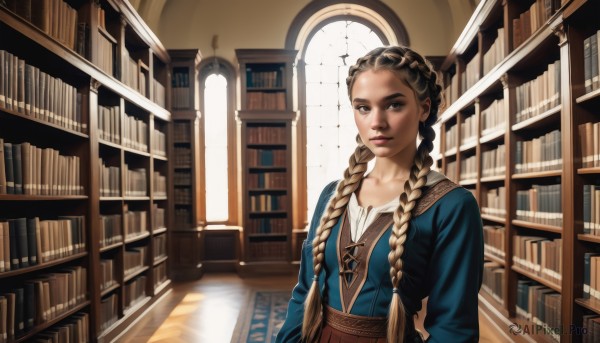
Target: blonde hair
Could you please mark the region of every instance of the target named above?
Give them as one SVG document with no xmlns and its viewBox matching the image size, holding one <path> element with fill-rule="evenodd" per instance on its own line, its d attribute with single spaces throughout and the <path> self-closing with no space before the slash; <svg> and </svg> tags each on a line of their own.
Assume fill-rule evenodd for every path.
<svg viewBox="0 0 600 343">
<path fill-rule="evenodd" d="M 406 46 L 378 47 L 359 59 L 350 69 L 346 81 L 350 98 L 353 85 L 358 75 L 367 70 L 388 70 L 398 73 L 403 81 L 414 91 L 419 102 L 430 98 L 431 104 L 428 118 L 419 124 L 419 134 L 422 139 L 417 150 L 409 178 L 404 185 L 404 190 L 400 197 L 400 203 L 393 216 L 394 222 L 389 242 L 391 251 L 388 256 L 393 293 L 388 316 L 387 342 L 392 343 L 403 343 L 406 324 L 406 312 L 399 295 L 400 281 L 403 275 L 403 265 L 402 256 L 413 208 L 420 197 L 433 161 L 430 155 L 435 137 L 435 133 L 432 126 L 437 120 L 438 112 L 442 102 L 442 88 L 438 83 L 437 76 L 430 62 Z M 331 231 L 344 211 L 349 201 L 351 194 L 359 188 L 367 168 L 367 164 L 374 156 L 357 135 L 357 146 L 349 161 L 349 166 L 344 173 L 344 179 L 339 182 L 335 194 L 329 202 L 318 227 L 313 242 L 313 259 L 314 277 L 305 302 L 305 309 L 302 330 L 303 341 L 312 342 L 317 341 L 321 328 L 323 307 L 317 280 L 324 260 L 325 245 Z"/>
</svg>

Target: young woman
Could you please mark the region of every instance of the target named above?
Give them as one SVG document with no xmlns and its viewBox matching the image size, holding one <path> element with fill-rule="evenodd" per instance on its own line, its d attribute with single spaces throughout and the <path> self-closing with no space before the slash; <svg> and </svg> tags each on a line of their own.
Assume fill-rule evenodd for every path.
<svg viewBox="0 0 600 343">
<path fill-rule="evenodd" d="M 299 280 L 292 293 L 286 320 L 277 337 L 277 342 L 422 342 L 422 336 L 414 327 L 414 316 L 421 308 L 422 299 L 429 297 L 424 325 L 428 335 L 427 342 L 477 342 L 479 337 L 477 296 L 482 280 L 483 256 L 482 224 L 477 203 L 471 193 L 431 169 L 433 162 L 430 156 L 435 135 L 432 125 L 436 122 L 441 101 L 441 89 L 430 63 L 409 48 L 395 46 L 375 49 L 360 59 L 350 68 L 347 83 L 358 131 L 357 146 L 342 179 L 326 186 L 319 199 L 303 249 Z M 367 163 L 375 157 L 375 163 L 371 172 L 366 176 Z M 421 140 L 417 147 L 417 135 Z"/>
</svg>

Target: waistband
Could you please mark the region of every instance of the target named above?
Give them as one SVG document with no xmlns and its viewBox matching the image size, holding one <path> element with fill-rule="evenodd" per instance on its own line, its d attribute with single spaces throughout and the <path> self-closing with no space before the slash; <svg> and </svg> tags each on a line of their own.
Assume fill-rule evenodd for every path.
<svg viewBox="0 0 600 343">
<path fill-rule="evenodd" d="M 349 334 L 372 338 L 382 338 L 386 337 L 387 325 L 387 317 L 369 317 L 350 314 L 342 312 L 328 306 L 324 306 L 324 321 L 333 328 L 342 332 Z"/>
</svg>

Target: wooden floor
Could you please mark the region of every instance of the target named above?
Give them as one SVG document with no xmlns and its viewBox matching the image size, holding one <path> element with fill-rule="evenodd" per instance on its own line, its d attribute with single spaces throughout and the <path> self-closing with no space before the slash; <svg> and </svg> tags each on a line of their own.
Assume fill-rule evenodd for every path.
<svg viewBox="0 0 600 343">
<path fill-rule="evenodd" d="M 260 278 L 241 278 L 235 274 L 205 274 L 199 281 L 186 283 L 175 283 L 171 292 L 155 305 L 150 311 L 118 338 L 117 342 L 138 343 L 146 342 L 159 343 L 197 342 L 216 343 L 229 343 L 241 308 L 245 305 L 250 289 L 254 288 L 279 290 L 284 289 L 291 289 L 297 280 L 297 276 L 264 277 Z M 502 335 L 484 316 L 480 314 L 480 342 L 491 343 L 507 341 L 507 336 Z"/>
</svg>

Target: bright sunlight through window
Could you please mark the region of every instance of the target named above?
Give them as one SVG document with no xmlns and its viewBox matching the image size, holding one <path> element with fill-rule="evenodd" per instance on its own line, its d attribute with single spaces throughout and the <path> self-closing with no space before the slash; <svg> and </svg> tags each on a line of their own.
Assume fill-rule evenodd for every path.
<svg viewBox="0 0 600 343">
<path fill-rule="evenodd" d="M 217 74 L 212 74 L 206 78 L 205 84 L 204 99 L 205 108 L 203 113 L 205 126 L 204 130 L 205 136 L 205 169 L 206 181 L 205 179 L 206 218 L 207 222 L 222 222 L 228 220 L 228 173 L 227 144 L 227 81 L 224 76 Z"/>
<path fill-rule="evenodd" d="M 384 45 L 381 38 L 369 28 L 361 23 L 350 21 L 338 21 L 326 25 L 313 36 L 307 47 L 305 58 L 306 65 L 307 145 L 307 166 L 308 218 L 311 218 L 321 191 L 328 182 L 342 178 L 350 156 L 356 146 L 355 137 L 358 132 L 355 126 L 345 80 L 348 73 L 348 68 L 356 62 L 358 58 L 374 48 Z"/>
</svg>

